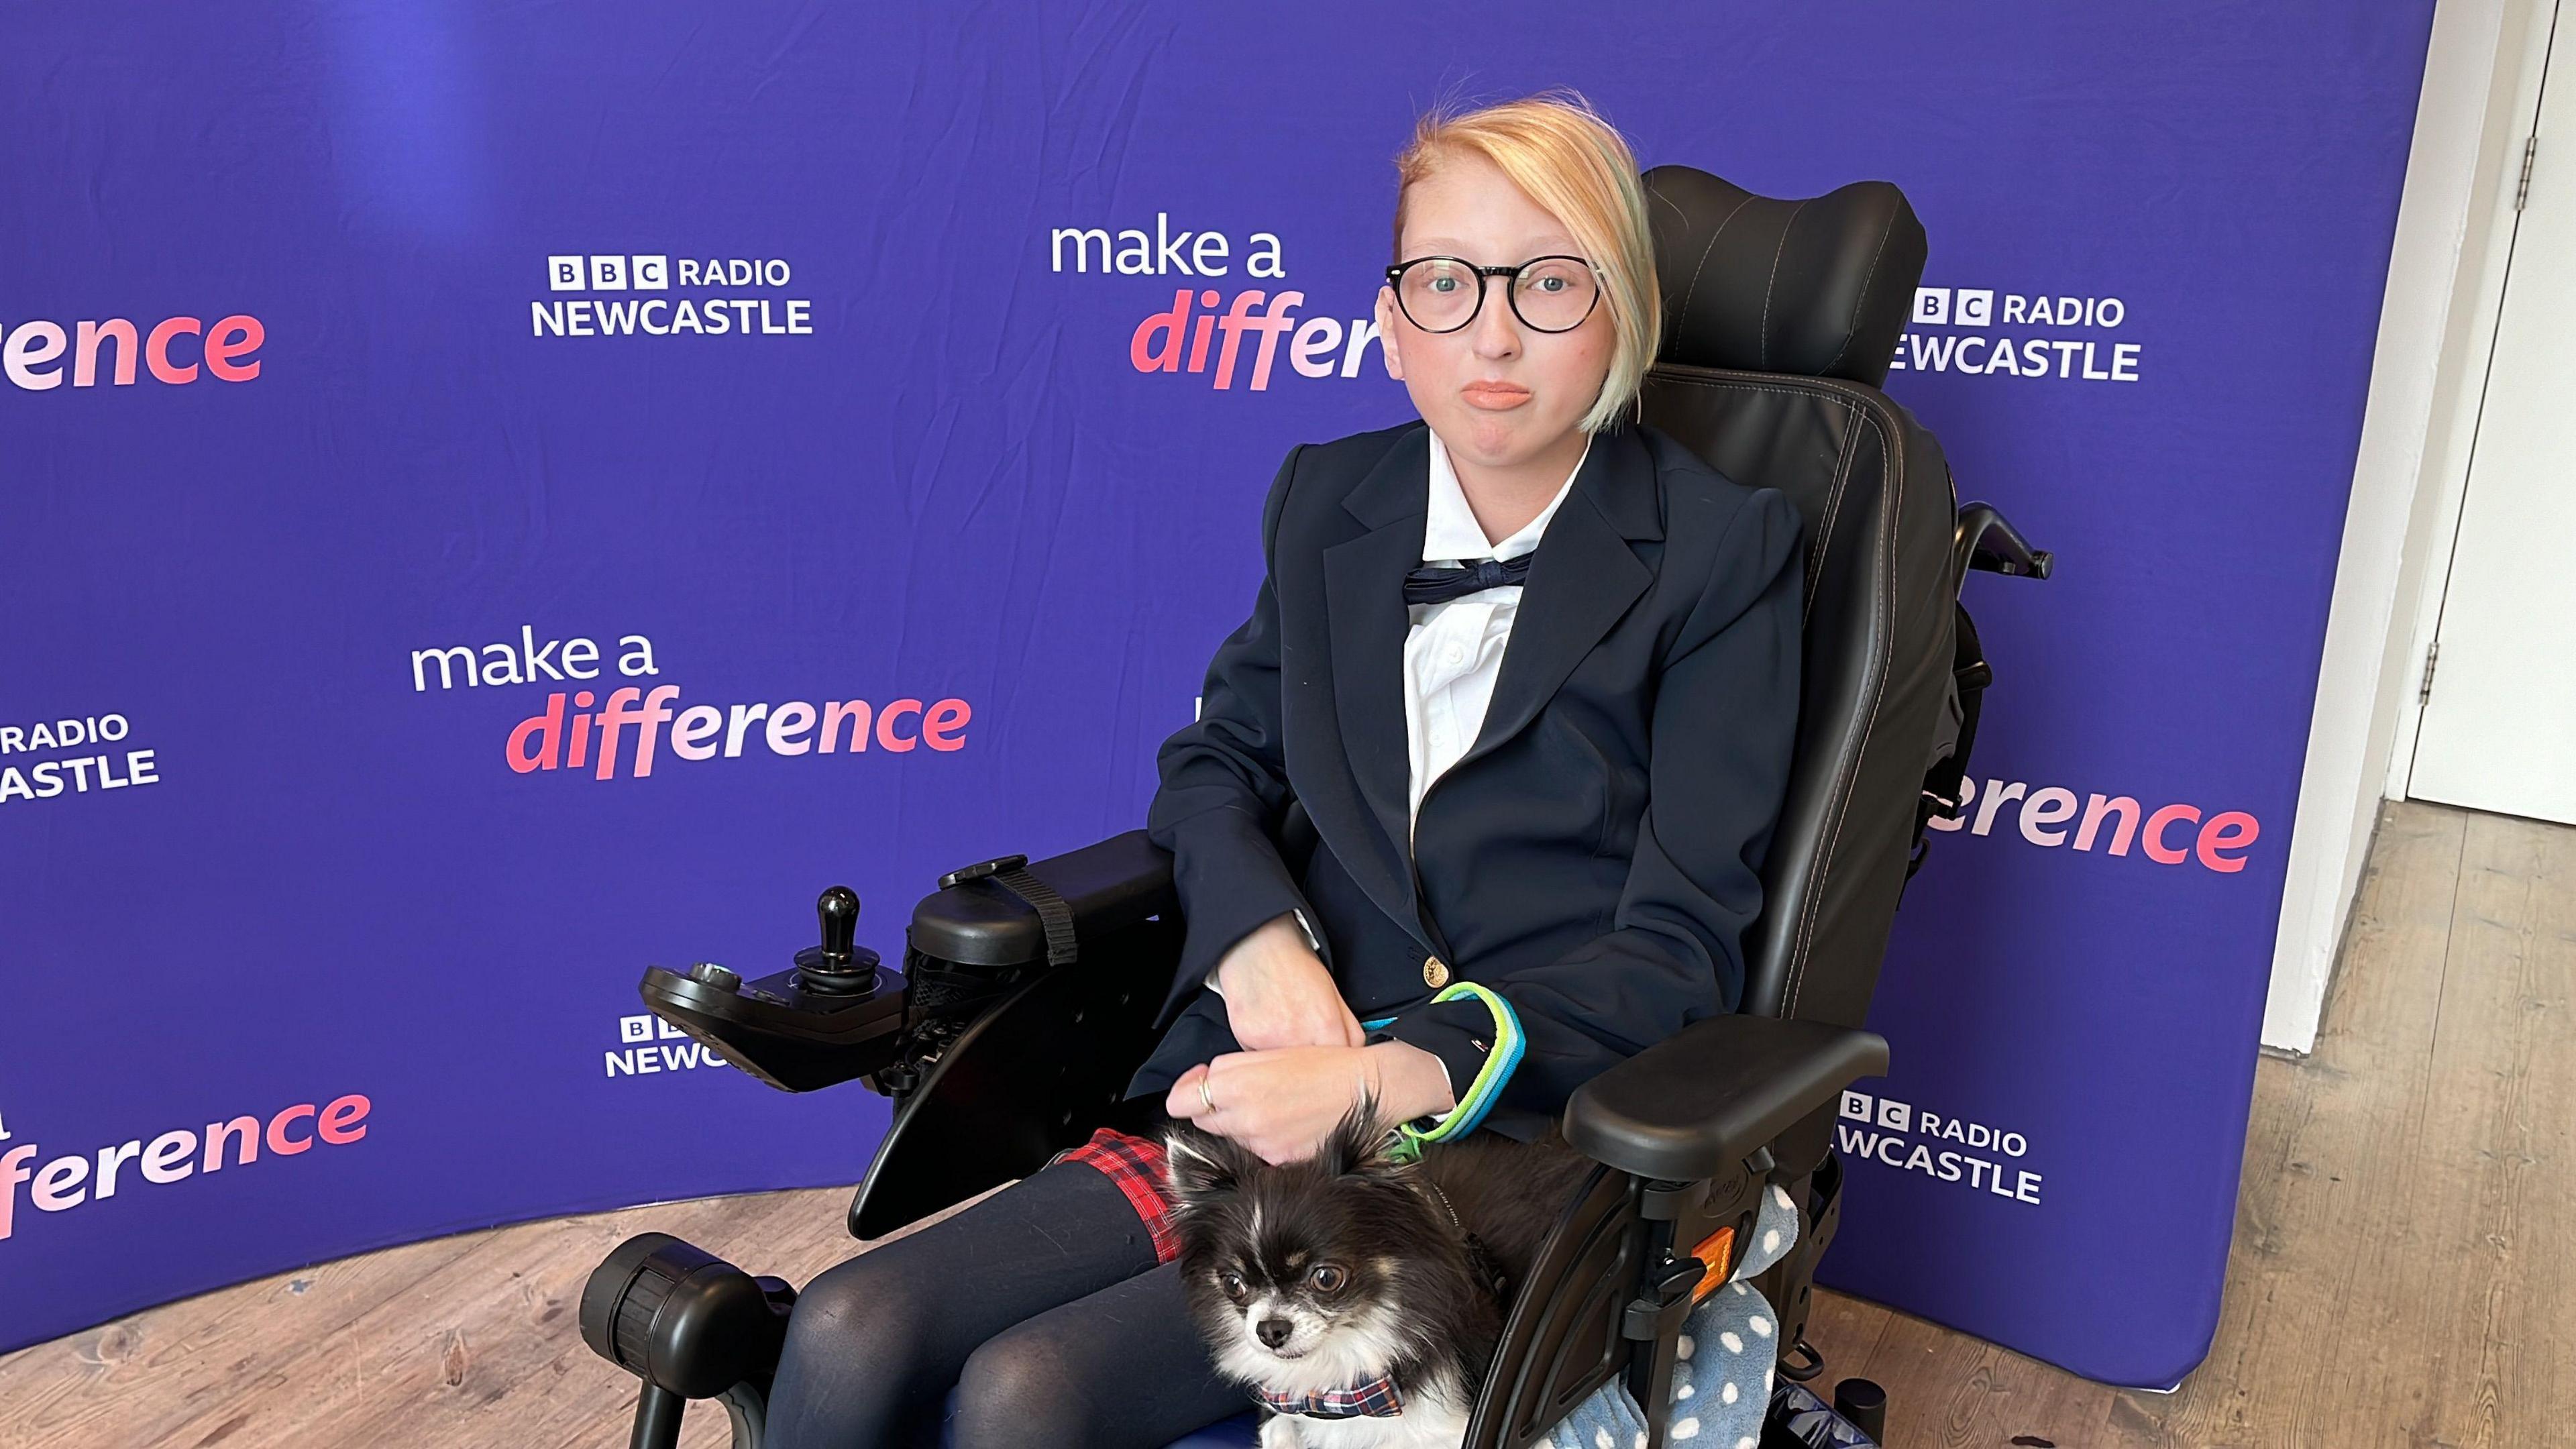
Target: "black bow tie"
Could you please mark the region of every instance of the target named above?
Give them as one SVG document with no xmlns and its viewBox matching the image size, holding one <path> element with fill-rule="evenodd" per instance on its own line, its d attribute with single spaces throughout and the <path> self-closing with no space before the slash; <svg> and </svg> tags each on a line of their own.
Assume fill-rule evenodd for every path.
<svg viewBox="0 0 2576 1449">
<path fill-rule="evenodd" d="M 1497 587 L 1523 584 L 1535 551 L 1507 560 L 1484 559 L 1468 567 L 1419 566 L 1406 574 L 1403 594 L 1408 605 L 1435 604 Z"/>
</svg>

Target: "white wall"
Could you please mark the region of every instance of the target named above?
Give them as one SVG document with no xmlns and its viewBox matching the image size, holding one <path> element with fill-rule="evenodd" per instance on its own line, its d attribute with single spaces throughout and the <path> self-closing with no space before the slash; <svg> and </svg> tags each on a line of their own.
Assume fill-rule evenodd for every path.
<svg viewBox="0 0 2576 1449">
<path fill-rule="evenodd" d="M 2511 195 L 2530 121 L 2552 0 L 2438 0 L 2394 243 L 2296 815 L 2262 1037 L 2264 1046 L 2303 1054 L 2313 1047 L 2331 973 L 2354 900 L 2384 788 L 2402 777 L 2422 659 L 2423 595 L 2438 588 L 2497 300 Z"/>
</svg>

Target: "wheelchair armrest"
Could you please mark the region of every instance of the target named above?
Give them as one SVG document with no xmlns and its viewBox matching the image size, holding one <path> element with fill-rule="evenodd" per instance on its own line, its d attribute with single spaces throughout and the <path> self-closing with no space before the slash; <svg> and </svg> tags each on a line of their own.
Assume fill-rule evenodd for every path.
<svg viewBox="0 0 2576 1449">
<path fill-rule="evenodd" d="M 1815 1022 L 1732 1014 L 1704 1019 L 1593 1078 L 1573 1094 L 1563 1114 L 1563 1133 L 1571 1145 L 1601 1163 L 1641 1177 L 1689 1182 L 1720 1176 L 1772 1142 L 1780 1133 L 1832 1102 L 1839 1091 L 1857 1078 L 1885 1073 L 1888 1044 L 1875 1034 Z"/>
<path fill-rule="evenodd" d="M 1178 909 L 1170 854 L 1151 843 L 1141 828 L 1046 859 L 1028 862 L 1021 868 L 1067 903 L 1076 939 L 1095 939 Z M 1036 907 L 988 874 L 956 882 L 918 901 L 907 937 L 911 948 L 923 955 L 966 966 L 1013 966 L 1047 959 L 1046 931 Z"/>
</svg>

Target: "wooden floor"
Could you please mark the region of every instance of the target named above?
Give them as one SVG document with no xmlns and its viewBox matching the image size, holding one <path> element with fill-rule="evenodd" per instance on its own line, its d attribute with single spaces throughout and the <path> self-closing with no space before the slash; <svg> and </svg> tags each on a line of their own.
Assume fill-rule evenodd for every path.
<svg viewBox="0 0 2576 1449">
<path fill-rule="evenodd" d="M 2534 1446 L 2576 1443 L 2576 1143 L 2576 1040 L 2569 1015 L 2576 970 L 2576 830 L 2412 803 L 2385 814 L 2315 1056 L 2261 1062 L 2223 1320 L 2211 1359 L 2173 1396 L 2111 1390 L 1869 1303 L 1828 1296 L 1811 1331 L 1834 1377 L 1864 1373 L 1891 1391 L 1890 1446 L 2319 1446 Z M 583 1277 L 609 1248 L 633 1232 L 659 1228 L 797 1282 L 845 1256 L 843 1189 L 682 1203 L 515 1227 L 379 1252 L 202 1296 L 0 1359 L 0 1445 L 8 1449 L 391 1446 L 418 1449 L 610 1449 L 624 1444 L 634 1384 L 580 1345 L 573 1315 Z M 721 1412 L 698 1408 L 686 1444 L 726 1444 Z"/>
</svg>

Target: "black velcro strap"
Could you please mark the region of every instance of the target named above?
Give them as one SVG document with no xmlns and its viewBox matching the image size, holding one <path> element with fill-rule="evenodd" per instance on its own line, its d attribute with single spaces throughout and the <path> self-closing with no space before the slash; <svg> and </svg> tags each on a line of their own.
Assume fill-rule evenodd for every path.
<svg viewBox="0 0 2576 1449">
<path fill-rule="evenodd" d="M 1079 956 L 1071 908 L 1057 890 L 1019 866 L 994 872 L 986 878 L 1009 891 L 1031 907 L 1039 917 L 1046 940 L 1046 960 L 1051 969 L 1071 965 Z"/>
</svg>

